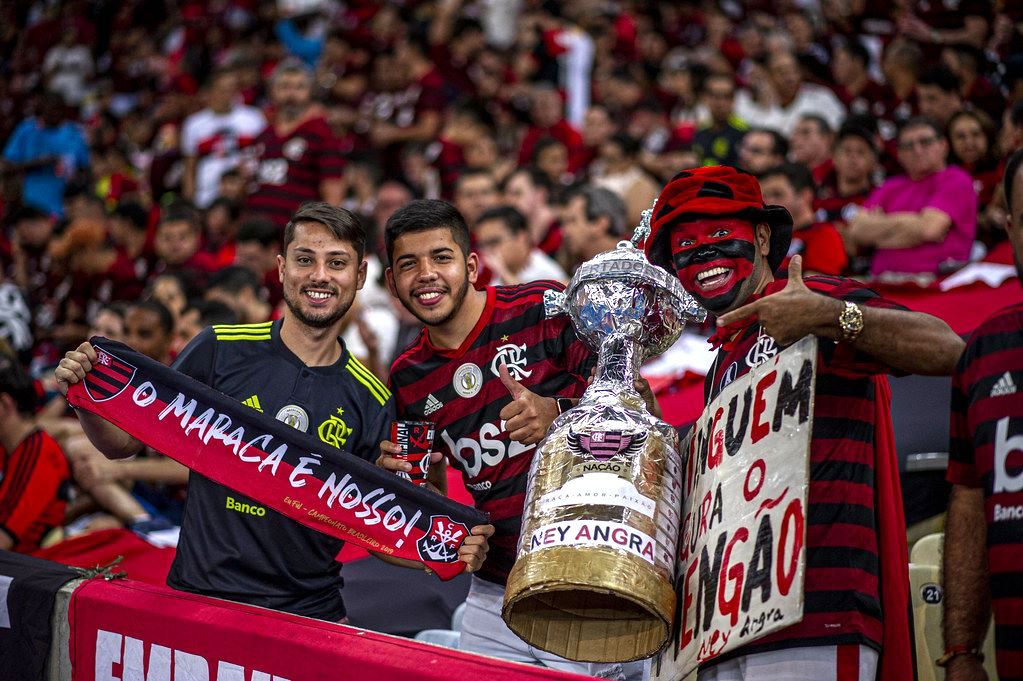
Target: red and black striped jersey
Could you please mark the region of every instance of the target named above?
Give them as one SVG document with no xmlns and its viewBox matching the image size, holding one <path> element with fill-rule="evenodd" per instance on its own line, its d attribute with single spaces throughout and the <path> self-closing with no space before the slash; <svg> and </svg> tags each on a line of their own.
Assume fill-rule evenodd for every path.
<svg viewBox="0 0 1023 681">
<path fill-rule="evenodd" d="M 994 314 L 973 333 L 953 375 L 951 400 L 949 482 L 984 489 L 987 525 L 987 555 L 994 620 L 998 673 L 1003 681 L 1023 680 L 1023 390 L 1023 303 L 1017 303 Z"/>
<path fill-rule="evenodd" d="M 30 552 L 39 548 L 39 543 L 48 531 L 63 524 L 69 481 L 69 470 L 65 456 L 59 445 L 47 433 L 35 429 L 10 452 L 0 450 L 0 528 L 13 539 L 13 550 L 17 552 Z"/>
<path fill-rule="evenodd" d="M 487 304 L 479 320 L 460 347 L 453 351 L 432 347 L 427 330 L 393 363 L 389 379 L 399 417 L 436 422 L 435 446 L 460 473 L 479 510 L 487 512 L 496 529 L 486 561 L 478 576 L 503 585 L 513 564 L 519 535 L 528 474 L 536 447 L 511 441 L 498 414 L 512 398 L 500 379 L 499 366 L 506 363 L 512 376 L 532 392 L 545 397 L 580 397 L 596 358 L 575 334 L 571 321 L 566 316 L 546 317 L 543 303 L 544 291 L 564 288 L 555 281 L 538 281 L 520 286 L 486 287 Z"/>
<path fill-rule="evenodd" d="M 256 139 L 256 149 L 261 149 L 257 177 L 258 187 L 248 200 L 247 208 L 250 212 L 263 214 L 282 229 L 302 203 L 320 200 L 320 183 L 325 180 L 342 177 L 343 165 L 339 144 L 325 120 L 321 117 L 308 119 L 286 136 L 279 136 L 271 123 Z"/>
<path fill-rule="evenodd" d="M 877 505 L 875 497 L 875 464 L 876 380 L 884 380 L 888 367 L 848 344 L 821 339 L 819 345 L 812 432 L 806 546 L 804 620 L 735 651 L 736 655 L 803 646 L 857 644 L 880 648 L 882 637 L 882 612 L 879 587 L 880 574 Z M 705 397 L 711 401 L 728 384 L 784 350 L 754 322 L 723 345 L 705 382 Z M 814 275 L 803 280 L 810 289 L 830 297 L 869 307 L 904 309 L 851 279 Z M 784 288 L 788 280 L 780 279 L 769 284 L 763 295 L 770 295 Z"/>
</svg>

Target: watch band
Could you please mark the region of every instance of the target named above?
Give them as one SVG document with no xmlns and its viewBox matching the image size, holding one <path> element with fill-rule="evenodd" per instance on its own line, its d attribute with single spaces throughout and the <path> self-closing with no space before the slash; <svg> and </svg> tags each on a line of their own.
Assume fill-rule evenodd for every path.
<svg viewBox="0 0 1023 681">
<path fill-rule="evenodd" d="M 564 413 L 575 406 L 573 400 L 569 398 L 559 397 L 556 400 L 559 415 Z"/>
<path fill-rule="evenodd" d="M 977 646 L 956 645 L 948 647 L 944 654 L 935 660 L 935 664 L 940 667 L 944 668 L 956 657 L 960 655 L 969 655 L 977 658 L 979 662 L 983 662 L 985 657 Z"/>
<path fill-rule="evenodd" d="M 861 308 L 854 303 L 846 301 L 838 317 L 838 321 L 841 332 L 841 336 L 839 340 L 845 342 L 852 342 L 856 340 L 862 331 L 864 326 L 863 313 Z"/>
</svg>

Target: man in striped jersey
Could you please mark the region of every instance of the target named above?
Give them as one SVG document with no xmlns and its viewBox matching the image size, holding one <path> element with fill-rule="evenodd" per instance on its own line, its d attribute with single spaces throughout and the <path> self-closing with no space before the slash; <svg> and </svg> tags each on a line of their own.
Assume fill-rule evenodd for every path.
<svg viewBox="0 0 1023 681">
<path fill-rule="evenodd" d="M 500 616 L 506 579 L 515 559 L 529 469 L 537 445 L 558 413 L 583 393 L 594 359 L 567 317 L 546 317 L 543 304 L 544 291 L 564 288 L 556 282 L 540 281 L 522 285 L 474 288 L 480 262 L 470 250 L 468 226 L 459 212 L 444 201 L 413 201 L 392 215 L 386 226 L 386 244 L 391 265 L 386 274 L 390 291 L 426 328 L 392 366 L 390 380 L 400 417 L 436 422 L 437 461 L 430 468 L 429 481 L 446 492 L 446 463 L 458 468 L 478 508 L 488 513 L 496 529 L 484 567 L 473 577 L 463 622 L 461 648 L 507 659 L 584 673 L 597 671 L 589 664 L 568 661 L 527 645 L 506 626 Z M 393 443 L 382 441 L 379 465 L 394 470 L 408 470 L 407 464 L 388 456 L 399 451 Z"/>
<path fill-rule="evenodd" d="M 370 460 L 376 456 L 377 444 L 386 437 L 394 414 L 394 401 L 387 389 L 347 351 L 339 336 L 343 318 L 365 281 L 365 232 L 353 214 L 325 203 L 304 204 L 285 227 L 284 254 L 277 259 L 287 309 L 282 320 L 260 324 L 220 325 L 205 329 L 178 355 L 174 368 L 247 405 L 318 437 L 322 442 Z M 167 583 L 176 588 L 332 621 L 345 619 L 340 564 L 335 560 L 344 542 L 294 522 L 283 515 L 200 475 L 192 472 L 177 553 Z M 78 416 L 90 441 L 109 458 L 125 458 L 142 450 L 140 442 L 98 416 L 82 410 Z M 65 394 L 68 385 L 82 380 L 98 359 L 94 348 L 86 342 L 63 358 L 56 372 L 57 383 Z M 464 558 L 472 569 L 479 566 L 486 551 L 484 538 L 470 537 Z"/>
<path fill-rule="evenodd" d="M 995 620 L 995 642 L 998 674 L 1002 681 L 1023 681 L 1023 391 L 1023 304 L 1016 303 L 997 312 L 974 331 L 953 375 L 950 430 L 951 440 L 948 480 L 953 483 L 944 542 L 945 624 L 945 654 L 940 662 L 946 665 L 946 680 L 957 681 L 986 679 L 979 649 L 987 631 L 992 608 Z M 1007 164 L 1003 183 L 1010 216 L 1007 228 L 1013 247 L 1017 272 L 1023 279 L 1023 151 L 1016 151 Z"/>
<path fill-rule="evenodd" d="M 944 322 L 927 315 L 906 311 L 852 280 L 822 276 L 802 278 L 800 256 L 792 257 L 787 278 L 775 278 L 791 240 L 792 218 L 784 208 L 765 205 L 756 178 L 734 168 L 713 166 L 680 172 L 665 186 L 655 206 L 647 253 L 653 262 L 677 274 L 683 286 L 717 319 L 718 329 L 711 341 L 720 350 L 705 383 L 705 399 L 712 400 L 726 385 L 777 354 L 782 349 L 810 333 L 820 337 L 811 450 L 804 611 L 803 621 L 715 659 L 700 671 L 700 681 L 796 679 L 873 681 L 879 669 L 883 679 L 912 679 L 907 611 L 908 597 L 906 542 L 891 425 L 886 372 L 950 374 L 964 344 Z"/>
</svg>

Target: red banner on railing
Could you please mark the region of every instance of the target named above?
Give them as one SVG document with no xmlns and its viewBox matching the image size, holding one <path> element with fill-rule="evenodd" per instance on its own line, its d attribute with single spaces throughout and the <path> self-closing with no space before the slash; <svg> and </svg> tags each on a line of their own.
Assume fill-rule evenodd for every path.
<svg viewBox="0 0 1023 681">
<path fill-rule="evenodd" d="M 209 598 L 126 580 L 106 581 L 99 579 L 85 583 L 73 593 L 69 613 L 72 681 L 117 681 L 160 679 L 166 681 L 318 681 L 326 679 L 389 681 L 465 679 L 575 681 L 586 677 L 475 655 L 451 649 L 236 603 Z"/>
</svg>

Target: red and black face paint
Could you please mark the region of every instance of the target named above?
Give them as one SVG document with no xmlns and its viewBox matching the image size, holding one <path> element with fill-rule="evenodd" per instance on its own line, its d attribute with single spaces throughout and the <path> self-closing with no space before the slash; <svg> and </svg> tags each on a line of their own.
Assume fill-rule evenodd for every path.
<svg viewBox="0 0 1023 681">
<path fill-rule="evenodd" d="M 693 295 L 702 306 L 712 313 L 724 311 L 734 302 L 743 284 L 753 271 L 756 255 L 754 227 L 750 222 L 736 218 L 712 218 L 689 222 L 685 222 L 673 227 L 671 235 L 672 260 L 678 277 L 686 290 Z"/>
</svg>

